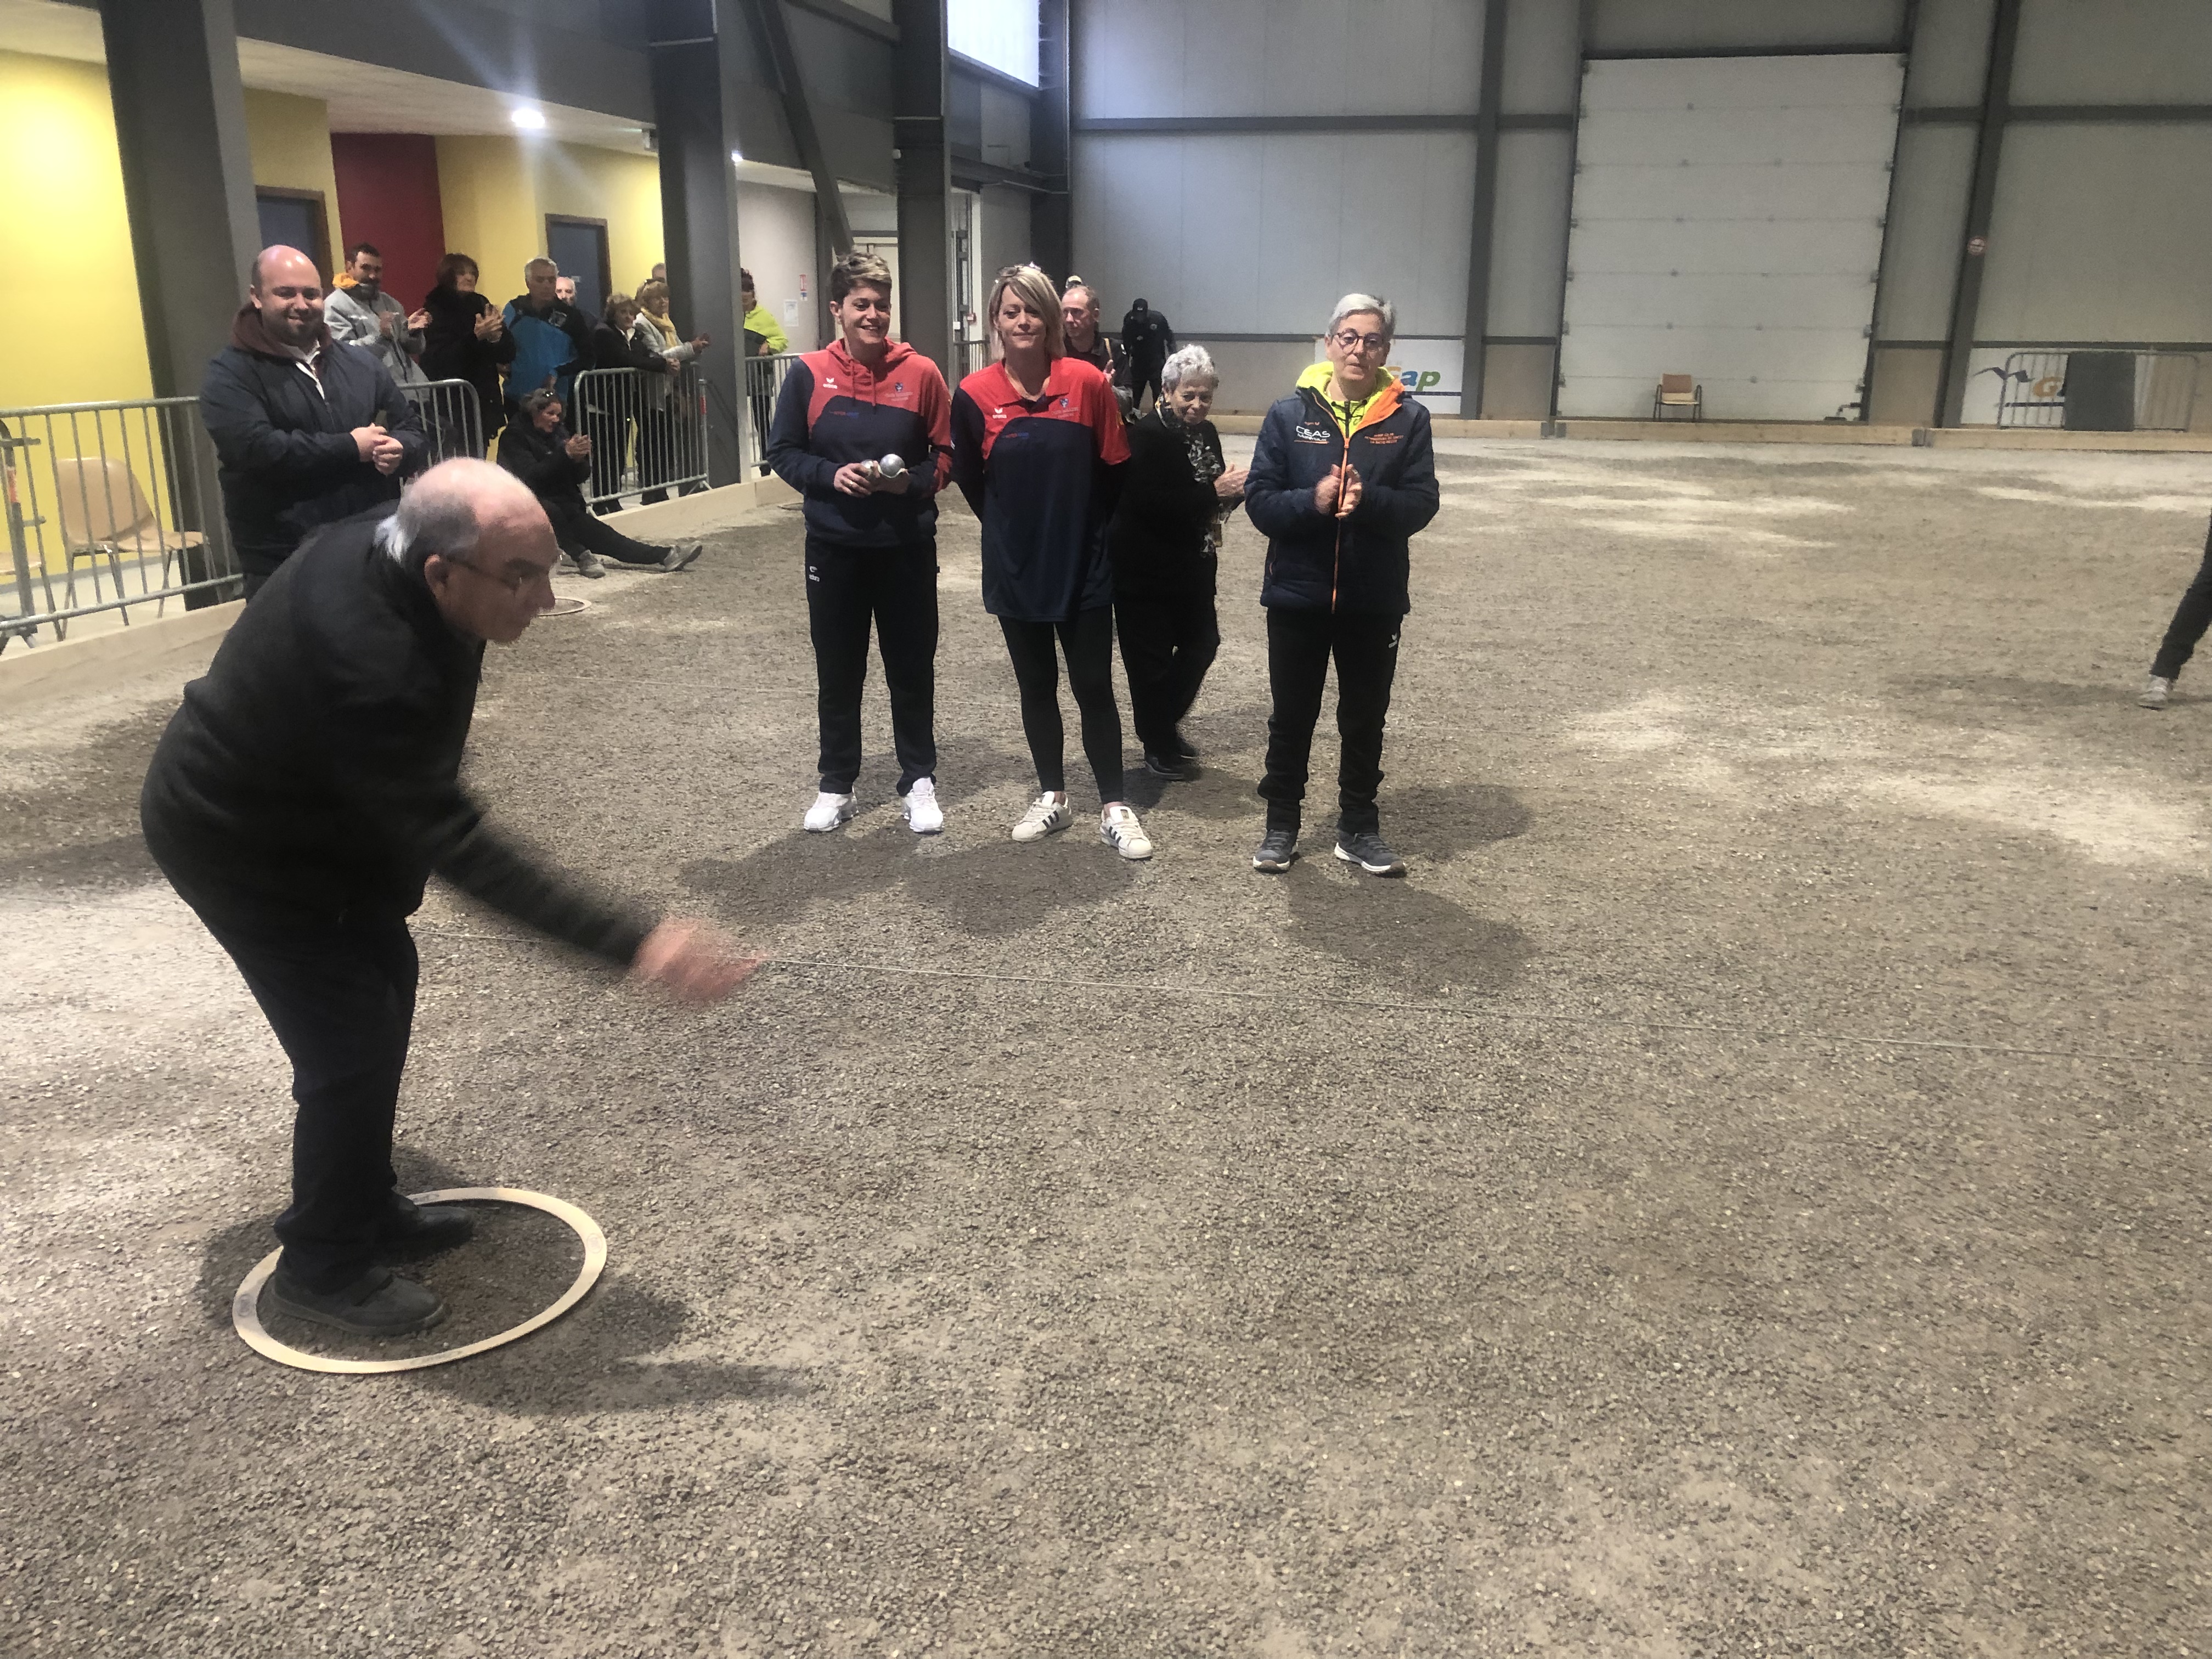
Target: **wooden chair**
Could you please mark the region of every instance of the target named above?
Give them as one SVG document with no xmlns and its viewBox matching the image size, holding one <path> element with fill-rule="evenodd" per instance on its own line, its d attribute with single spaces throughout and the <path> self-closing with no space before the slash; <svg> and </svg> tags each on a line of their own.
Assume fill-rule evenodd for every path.
<svg viewBox="0 0 2212 1659">
<path fill-rule="evenodd" d="M 1670 410 L 1687 410 L 1690 420 L 1700 421 L 1702 417 L 1702 386 L 1696 383 L 1692 374 L 1663 374 L 1655 392 L 1651 418 L 1656 420 L 1674 418 L 1666 412 Z"/>
<path fill-rule="evenodd" d="M 100 598 L 100 560 L 105 559 L 120 599 L 126 591 L 120 562 L 125 556 L 141 562 L 159 555 L 161 565 L 161 588 L 170 586 L 170 563 L 204 541 L 200 532 L 167 529 L 161 524 L 156 507 L 146 499 L 129 464 L 114 457 L 97 455 L 54 459 L 56 502 L 65 550 L 69 604 L 74 605 L 75 567 L 81 559 L 92 562 L 95 604 Z"/>
</svg>

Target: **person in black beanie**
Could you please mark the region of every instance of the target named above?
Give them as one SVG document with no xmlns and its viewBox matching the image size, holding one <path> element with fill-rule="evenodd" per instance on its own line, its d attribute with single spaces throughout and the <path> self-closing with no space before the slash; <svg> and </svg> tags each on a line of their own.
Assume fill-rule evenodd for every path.
<svg viewBox="0 0 2212 1659">
<path fill-rule="evenodd" d="M 483 460 L 455 459 L 429 470 L 398 506 L 327 526 L 287 561 L 227 635 L 206 676 L 191 683 L 159 743 L 141 793 L 141 823 L 154 860 L 238 966 L 294 1066 L 293 1201 L 275 1224 L 283 1249 L 268 1291 L 277 1310 L 358 1334 L 393 1335 L 434 1325 L 446 1310 L 434 1291 L 392 1273 L 390 1262 L 460 1243 L 472 1230 L 465 1210 L 417 1206 L 398 1192 L 391 1158 L 394 1115 L 414 1017 L 417 957 L 407 926 L 432 872 L 503 913 L 694 1000 L 719 999 L 757 966 L 696 923 L 659 919 L 594 895 L 492 830 L 458 779 L 487 642 L 512 643 L 549 605 L 556 546 L 544 512 L 520 482 Z"/>
<path fill-rule="evenodd" d="M 1208 413 L 1219 378 L 1214 362 L 1202 347 L 1192 345 L 1177 351 L 1162 368 L 1162 399 L 1127 428 L 1131 455 L 1109 539 L 1115 574 L 1115 609 L 1121 655 L 1130 690 L 1133 719 L 1148 772 L 1162 778 L 1185 779 L 1197 754 L 1179 731 L 1220 645 L 1215 598 L 1221 516 L 1243 500 L 1245 470 L 1228 467 Z"/>
</svg>

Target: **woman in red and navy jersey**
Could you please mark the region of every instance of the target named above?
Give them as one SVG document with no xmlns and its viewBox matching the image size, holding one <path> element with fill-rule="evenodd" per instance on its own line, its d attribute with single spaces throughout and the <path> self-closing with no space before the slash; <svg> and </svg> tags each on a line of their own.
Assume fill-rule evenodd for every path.
<svg viewBox="0 0 2212 1659">
<path fill-rule="evenodd" d="M 804 354 L 787 374 L 766 452 L 774 472 L 805 496 L 806 593 L 817 669 L 820 791 L 802 819 L 806 831 L 831 831 L 852 817 L 862 750 L 862 698 L 872 626 L 880 643 L 906 818 L 915 833 L 935 834 L 945 822 L 934 788 L 933 662 L 939 638 L 935 497 L 947 478 L 949 394 L 936 365 L 903 343 L 889 340 L 893 281 L 887 263 L 868 253 L 848 253 L 831 268 L 829 293 L 843 337 L 823 350 Z M 887 475 L 881 463 L 895 454 L 905 464 Z"/>
<path fill-rule="evenodd" d="M 953 476 L 981 522 L 983 599 L 987 611 L 999 618 L 1018 684 L 1024 726 L 1042 793 L 1011 832 L 1017 842 L 1037 841 L 1072 823 L 1064 774 L 1064 732 L 1056 691 L 1061 652 L 1080 714 L 1082 738 L 1102 802 L 1099 837 L 1126 859 L 1147 859 L 1153 848 L 1136 814 L 1123 798 L 1121 717 L 1112 688 L 1112 570 L 1103 533 L 1113 512 L 1117 473 L 1129 453 L 1111 384 L 1096 368 L 1064 355 L 1060 300 L 1048 278 L 1034 266 L 1015 266 L 998 274 L 987 313 L 1000 343 L 1001 359 L 963 380 L 952 399 Z"/>
</svg>

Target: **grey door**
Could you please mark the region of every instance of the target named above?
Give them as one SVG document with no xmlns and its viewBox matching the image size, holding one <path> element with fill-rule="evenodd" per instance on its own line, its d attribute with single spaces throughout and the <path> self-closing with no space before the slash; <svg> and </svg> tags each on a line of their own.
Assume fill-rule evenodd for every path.
<svg viewBox="0 0 2212 1659">
<path fill-rule="evenodd" d="M 604 224 L 547 216 L 548 255 L 557 264 L 561 275 L 576 279 L 578 304 L 595 318 L 604 315 L 607 276 L 607 242 Z"/>
<path fill-rule="evenodd" d="M 295 248 L 322 264 L 325 259 L 321 204 L 311 198 L 262 194 L 256 196 L 261 246 L 286 246 Z M 327 282 L 332 275 L 326 268 L 321 272 Z"/>
</svg>

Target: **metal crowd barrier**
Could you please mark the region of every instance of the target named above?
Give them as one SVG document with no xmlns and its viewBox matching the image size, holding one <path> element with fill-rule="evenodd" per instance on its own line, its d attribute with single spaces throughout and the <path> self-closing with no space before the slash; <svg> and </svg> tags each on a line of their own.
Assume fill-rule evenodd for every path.
<svg viewBox="0 0 2212 1659">
<path fill-rule="evenodd" d="M 568 413 L 568 428 L 592 439 L 592 471 L 584 489 L 587 502 L 594 507 L 617 505 L 624 495 L 639 493 L 647 503 L 705 487 L 708 473 L 706 397 L 701 376 L 687 363 L 674 374 L 626 368 L 586 370 L 575 376 L 574 406 Z"/>
<path fill-rule="evenodd" d="M 952 346 L 954 362 L 951 381 L 954 390 L 969 375 L 986 366 L 991 360 L 991 342 L 988 339 L 955 341 Z"/>
<path fill-rule="evenodd" d="M 464 380 L 450 379 L 403 386 L 399 388 L 415 407 L 429 438 L 428 465 L 455 458 L 484 459 L 486 447 L 481 398 L 475 387 Z"/>
<path fill-rule="evenodd" d="M 128 626 L 132 607 L 151 605 L 159 616 L 172 599 L 190 610 L 239 598 L 243 586 L 222 513 L 213 445 L 198 417 L 198 398 L 188 397 L 0 410 L 0 465 L 4 465 L 8 564 L 0 575 L 0 651 L 19 638 L 28 647 L 40 642 L 43 629 L 58 642 L 75 620 L 112 611 Z"/>
<path fill-rule="evenodd" d="M 2011 353 L 2004 362 L 1996 422 L 2000 427 L 2063 428 L 2069 350 L 2034 350 Z M 2144 350 L 2136 352 L 2136 431 L 2188 431 L 2192 419 L 2200 365 L 2196 353 Z"/>
<path fill-rule="evenodd" d="M 743 459 L 747 476 L 752 476 L 764 461 L 775 405 L 791 369 L 799 360 L 799 354 L 788 353 L 748 358 L 744 364 L 745 399 L 747 406 Z"/>
</svg>

